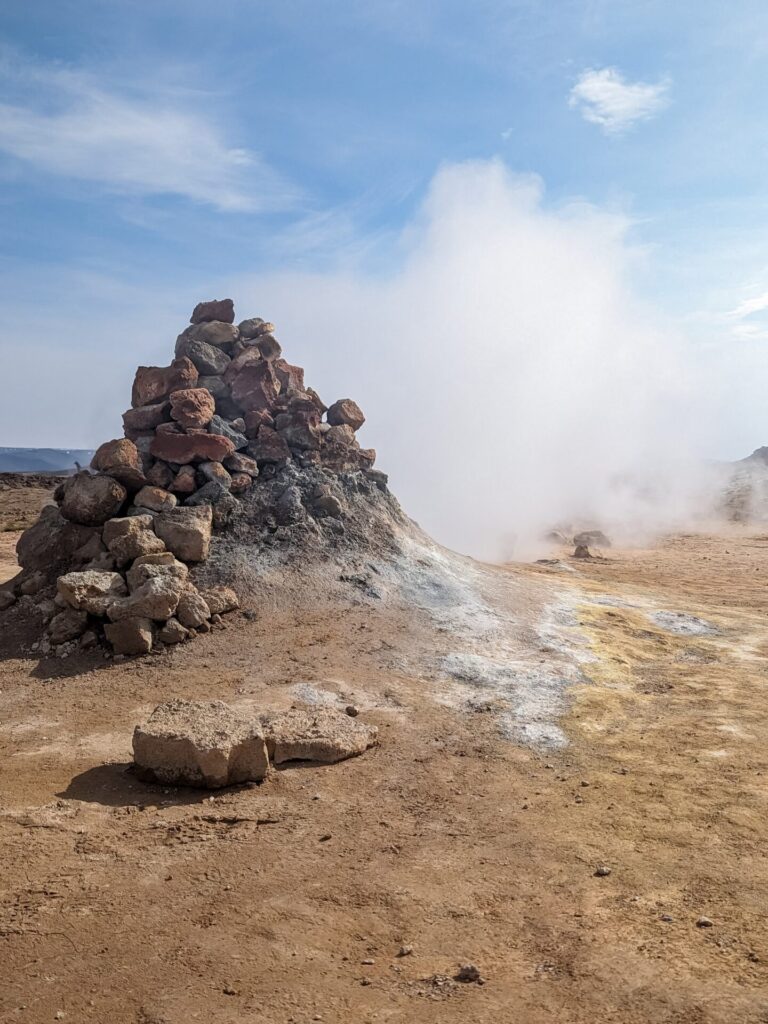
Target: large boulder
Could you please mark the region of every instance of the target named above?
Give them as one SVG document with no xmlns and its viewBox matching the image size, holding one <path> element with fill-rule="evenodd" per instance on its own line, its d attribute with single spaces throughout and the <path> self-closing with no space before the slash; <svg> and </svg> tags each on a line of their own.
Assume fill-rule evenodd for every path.
<svg viewBox="0 0 768 1024">
<path fill-rule="evenodd" d="M 353 431 L 360 429 L 365 422 L 365 418 L 359 406 L 352 399 L 341 399 L 329 407 L 327 414 L 327 422 L 333 426 L 349 425 Z"/>
<path fill-rule="evenodd" d="M 165 545 L 153 530 L 153 521 L 151 515 L 137 515 L 111 520 L 104 525 L 103 540 L 118 565 L 124 565 L 138 557 L 165 551 Z"/>
<path fill-rule="evenodd" d="M 55 505 L 48 505 L 43 508 L 36 523 L 23 532 L 16 545 L 16 555 L 20 566 L 27 571 L 42 570 L 52 577 L 61 568 L 69 565 L 77 553 L 93 542 L 98 546 L 98 533 L 95 529 L 71 522 L 64 518 Z"/>
<path fill-rule="evenodd" d="M 293 760 L 305 760 L 326 763 L 333 763 L 361 753 L 378 742 L 378 727 L 364 724 L 344 713 L 324 708 L 293 708 L 289 710 L 265 714 L 261 718 L 270 757 L 275 764 Z"/>
<path fill-rule="evenodd" d="M 116 622 L 106 624 L 104 628 L 106 638 L 112 647 L 115 654 L 124 655 L 137 655 L 146 654 L 151 651 L 153 642 L 153 625 L 151 620 L 142 618 L 129 618 Z"/>
<path fill-rule="evenodd" d="M 164 542 L 168 550 L 184 562 L 197 562 L 205 560 L 208 556 L 211 538 L 212 524 L 212 510 L 209 504 L 192 507 L 180 507 L 158 514 L 155 520 L 155 532 Z"/>
<path fill-rule="evenodd" d="M 221 461 L 236 450 L 231 440 L 220 435 L 204 433 L 198 434 L 185 434 L 163 433 L 155 436 L 151 441 L 150 452 L 156 458 L 181 465 L 201 461 Z"/>
<path fill-rule="evenodd" d="M 175 360 L 169 367 L 155 367 L 139 366 L 134 381 L 132 393 L 132 407 L 137 407 L 159 403 L 168 397 L 172 392 L 195 387 L 198 379 L 198 371 L 191 361 L 184 356 Z"/>
<path fill-rule="evenodd" d="M 145 482 L 145 477 L 140 455 L 133 441 L 126 438 L 109 440 L 102 444 L 96 451 L 91 462 L 92 468 L 113 477 L 129 489 L 134 490 L 141 488 Z"/>
<path fill-rule="evenodd" d="M 173 700 L 157 707 L 145 724 L 136 727 L 133 738 L 134 761 L 139 774 L 145 778 L 164 784 L 192 786 L 210 789 L 264 779 L 269 767 L 263 732 L 258 721 L 242 715 L 220 700 L 208 702 Z"/>
<path fill-rule="evenodd" d="M 58 595 L 72 608 L 97 616 L 105 616 L 108 605 L 115 599 L 127 595 L 126 582 L 119 573 L 90 570 L 74 571 L 59 577 L 57 584 Z"/>
<path fill-rule="evenodd" d="M 229 298 L 219 300 L 214 300 L 198 303 L 194 309 L 190 321 L 193 324 L 197 324 L 212 321 L 218 321 L 230 324 L 234 323 L 234 307 L 233 300 Z"/>
<path fill-rule="evenodd" d="M 62 488 L 60 508 L 62 516 L 69 521 L 87 526 L 99 526 L 118 514 L 127 498 L 127 490 L 120 482 L 107 475 L 92 475 L 87 472 L 81 472 L 67 479 Z"/>
<path fill-rule="evenodd" d="M 212 395 L 205 388 L 193 388 L 174 392 L 170 395 L 172 419 L 185 428 L 202 428 L 208 425 L 215 412 L 215 402 Z"/>
</svg>

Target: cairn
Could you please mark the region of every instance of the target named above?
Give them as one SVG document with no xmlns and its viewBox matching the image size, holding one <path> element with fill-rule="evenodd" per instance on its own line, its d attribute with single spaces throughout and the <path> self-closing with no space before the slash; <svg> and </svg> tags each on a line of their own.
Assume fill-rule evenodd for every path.
<svg viewBox="0 0 768 1024">
<path fill-rule="evenodd" d="M 63 655 L 104 642 L 118 655 L 146 654 L 156 646 L 179 643 L 209 629 L 240 604 L 232 586 L 195 584 L 198 567 L 208 559 L 214 533 L 225 530 L 245 505 L 284 516 L 288 486 L 270 487 L 277 480 L 301 478 L 304 492 L 292 487 L 294 505 L 310 509 L 312 520 L 333 519 L 338 534 L 344 504 L 328 480 L 356 481 L 354 492 L 386 491 L 386 475 L 374 469 L 375 451 L 361 448 L 355 435 L 366 419 L 352 399 L 340 399 L 328 407 L 304 381 L 304 370 L 285 361 L 272 324 L 256 317 L 236 324 L 232 299 L 198 303 L 188 326 L 177 338 L 173 362 L 165 367 L 139 366 L 134 380 L 130 408 L 123 415 L 124 437 L 104 442 L 95 453 L 90 468 L 66 479 L 54 492 L 55 505 L 46 506 L 35 524 L 23 533 L 16 548 L 22 572 L 0 592 L 0 609 L 32 599 L 46 623 L 46 635 L 35 648 Z"/>
</svg>

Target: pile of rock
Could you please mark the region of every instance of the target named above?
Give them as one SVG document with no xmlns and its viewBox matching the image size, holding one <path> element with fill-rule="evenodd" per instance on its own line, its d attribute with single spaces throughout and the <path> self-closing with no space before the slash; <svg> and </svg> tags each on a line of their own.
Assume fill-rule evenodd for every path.
<svg viewBox="0 0 768 1024">
<path fill-rule="evenodd" d="M 41 649 L 67 653 L 78 638 L 85 647 L 105 638 L 116 654 L 146 654 L 156 642 L 174 643 L 207 629 L 222 614 L 239 606 L 236 594 L 229 588 L 196 589 L 190 578 L 190 567 L 208 558 L 212 530 L 226 526 L 245 494 L 292 465 L 339 474 L 363 473 L 378 486 L 385 486 L 386 476 L 373 469 L 375 451 L 360 448 L 355 435 L 365 419 L 352 399 L 341 399 L 329 407 L 304 382 L 304 370 L 285 361 L 272 324 L 255 317 L 235 325 L 232 299 L 197 304 L 188 327 L 177 337 L 174 361 L 167 367 L 139 366 L 133 383 L 131 407 L 123 416 L 125 437 L 104 442 L 94 454 L 91 469 L 67 478 L 53 493 L 57 506 L 46 507 L 37 523 L 23 534 L 16 549 L 23 572 L 0 596 L 0 609 L 11 605 L 18 596 L 43 595 L 37 604 L 49 626 Z M 337 516 L 342 506 L 325 485 L 311 497 L 315 514 Z M 55 580 L 56 596 L 49 597 L 47 589 Z"/>
</svg>

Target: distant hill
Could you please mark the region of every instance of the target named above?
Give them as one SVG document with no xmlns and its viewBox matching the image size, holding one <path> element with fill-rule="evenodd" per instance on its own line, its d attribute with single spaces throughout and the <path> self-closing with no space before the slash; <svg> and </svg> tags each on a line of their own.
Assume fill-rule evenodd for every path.
<svg viewBox="0 0 768 1024">
<path fill-rule="evenodd" d="M 76 461 L 82 466 L 88 466 L 93 455 L 93 450 L 38 448 L 22 448 L 0 447 L 0 472 L 57 472 L 74 470 Z"/>
</svg>

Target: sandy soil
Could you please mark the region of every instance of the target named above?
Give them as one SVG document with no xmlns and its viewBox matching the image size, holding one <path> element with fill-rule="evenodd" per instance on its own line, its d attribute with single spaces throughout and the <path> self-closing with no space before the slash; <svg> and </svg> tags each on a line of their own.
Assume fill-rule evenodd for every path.
<svg viewBox="0 0 768 1024">
<path fill-rule="evenodd" d="M 3 863 L 0 920 L 0 1020 L 31 1022 L 63 1020 L 120 1024 L 364 1022 L 696 1024 L 768 1021 L 768 862 L 765 851 L 767 774 L 765 587 L 768 541 L 745 533 L 728 537 L 680 537 L 649 551 L 618 552 L 595 562 L 491 569 L 497 588 L 511 587 L 521 635 L 533 627 L 544 597 L 562 599 L 575 611 L 584 675 L 569 690 L 559 725 L 569 741 L 563 749 L 535 750 L 502 737 L 495 700 L 462 705 L 444 679 L 411 670 L 445 648 L 446 633 L 421 613 L 349 598 L 310 608 L 265 609 L 170 653 L 115 665 L 94 654 L 63 662 L 18 656 L 19 636 L 0 635 L 0 839 Z M 245 706 L 286 706 L 298 698 L 355 704 L 382 731 L 379 748 L 336 767 L 286 767 L 261 786 L 208 795 L 142 785 L 129 772 L 131 728 L 158 700 L 171 696 L 220 697 Z M 478 965 L 486 984 L 461 984 L 450 977 L 464 961 Z M 31 640 L 36 626 L 31 617 L 19 630 Z"/>
</svg>

